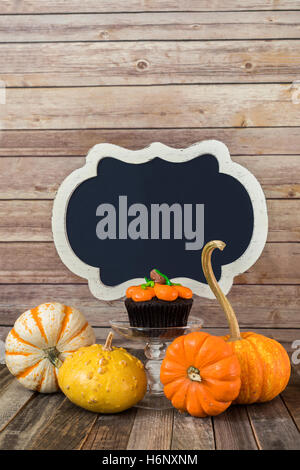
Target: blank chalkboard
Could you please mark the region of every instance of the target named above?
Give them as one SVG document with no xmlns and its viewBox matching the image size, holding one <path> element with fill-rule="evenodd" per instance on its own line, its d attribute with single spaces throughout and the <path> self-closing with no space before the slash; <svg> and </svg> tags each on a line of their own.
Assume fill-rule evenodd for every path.
<svg viewBox="0 0 300 470">
<path fill-rule="evenodd" d="M 131 280 L 148 276 L 151 269 L 155 267 L 172 278 L 186 278 L 202 284 L 207 284 L 201 268 L 201 251 L 206 242 L 215 239 L 223 241 L 228 245 L 223 252 L 213 252 L 213 264 L 216 277 L 220 281 L 223 266 L 233 266 L 236 261 L 243 258 L 253 239 L 255 222 L 254 197 L 239 178 L 220 169 L 220 157 L 214 153 L 193 152 L 192 158 L 185 158 L 178 162 L 171 157 L 167 159 L 157 151 L 145 160 L 138 163 L 138 154 L 134 162 L 129 159 L 115 157 L 113 145 L 111 151 L 104 154 L 95 163 L 95 157 L 88 159 L 95 175 L 87 177 L 88 171 L 78 185 L 78 175 L 73 189 L 66 199 L 64 217 L 64 233 L 69 250 L 83 265 L 91 268 L 93 272 L 93 281 L 112 289 Z M 63 251 L 57 241 L 58 252 Z M 266 232 L 265 227 L 261 227 L 262 232 Z M 266 233 L 262 233 L 261 238 L 266 237 Z"/>
</svg>

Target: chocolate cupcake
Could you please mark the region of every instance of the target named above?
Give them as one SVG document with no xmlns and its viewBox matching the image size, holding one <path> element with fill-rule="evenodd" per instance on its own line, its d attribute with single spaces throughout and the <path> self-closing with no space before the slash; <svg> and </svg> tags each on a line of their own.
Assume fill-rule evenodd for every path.
<svg viewBox="0 0 300 470">
<path fill-rule="evenodd" d="M 134 327 L 157 328 L 186 326 L 188 318 L 193 302 L 191 289 L 171 282 L 168 277 L 156 269 L 153 269 L 150 274 L 150 278 L 145 278 L 146 282 L 139 286 L 132 286 L 127 289 L 125 304 L 128 314 L 130 325 Z"/>
</svg>

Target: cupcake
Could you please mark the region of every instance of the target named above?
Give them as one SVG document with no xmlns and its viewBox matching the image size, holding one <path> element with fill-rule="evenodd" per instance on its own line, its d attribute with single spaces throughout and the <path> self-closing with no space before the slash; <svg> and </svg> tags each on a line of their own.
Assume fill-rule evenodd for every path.
<svg viewBox="0 0 300 470">
<path fill-rule="evenodd" d="M 156 269 L 153 269 L 150 274 L 150 278 L 145 277 L 145 283 L 138 286 L 132 286 L 127 289 L 125 304 L 128 314 L 130 325 L 134 327 L 142 327 L 157 328 L 186 326 L 188 318 L 193 302 L 191 289 L 175 283 L 171 282 L 169 278 Z"/>
</svg>

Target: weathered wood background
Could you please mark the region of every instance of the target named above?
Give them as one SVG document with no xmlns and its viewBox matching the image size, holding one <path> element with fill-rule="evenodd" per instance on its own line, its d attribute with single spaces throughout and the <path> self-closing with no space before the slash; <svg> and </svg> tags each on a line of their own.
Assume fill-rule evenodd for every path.
<svg viewBox="0 0 300 470">
<path fill-rule="evenodd" d="M 70 273 L 59 259 L 53 244 L 50 223 L 52 203 L 56 190 L 67 174 L 82 165 L 88 149 L 98 142 L 109 142 L 134 149 L 141 148 L 153 141 L 161 141 L 174 147 L 184 147 L 203 139 L 218 138 L 227 144 L 235 160 L 249 168 L 261 182 L 267 198 L 270 224 L 268 242 L 260 259 L 250 270 L 237 278 L 229 296 L 237 311 L 242 328 L 264 328 L 288 346 L 298 336 L 300 300 L 300 3 L 296 0 L 227 0 L 186 0 L 182 2 L 171 0 L 70 0 L 44 1 L 36 0 L 1 0 L 0 5 L 0 78 L 6 86 L 6 105 L 1 104 L 0 170 L 0 322 L 2 339 L 20 312 L 41 302 L 55 300 L 79 306 L 95 327 L 105 327 L 111 317 L 118 317 L 124 310 L 122 301 L 100 302 L 92 297 L 84 280 Z M 196 299 L 194 313 L 204 319 L 205 327 L 223 329 L 227 324 L 215 301 Z"/>
</svg>

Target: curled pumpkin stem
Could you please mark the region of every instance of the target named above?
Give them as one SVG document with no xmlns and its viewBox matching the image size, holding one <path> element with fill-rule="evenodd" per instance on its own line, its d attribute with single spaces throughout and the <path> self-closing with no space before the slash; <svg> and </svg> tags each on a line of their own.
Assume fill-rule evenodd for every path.
<svg viewBox="0 0 300 470">
<path fill-rule="evenodd" d="M 209 286 L 214 294 L 226 315 L 230 331 L 230 337 L 229 341 L 235 341 L 241 339 L 240 330 L 235 313 L 230 303 L 218 284 L 213 271 L 211 261 L 212 253 L 216 247 L 222 251 L 226 245 L 224 242 L 216 240 L 217 241 L 211 241 L 206 244 L 202 251 L 202 255 L 201 259 L 202 263 L 202 267 L 204 274 Z"/>
</svg>

